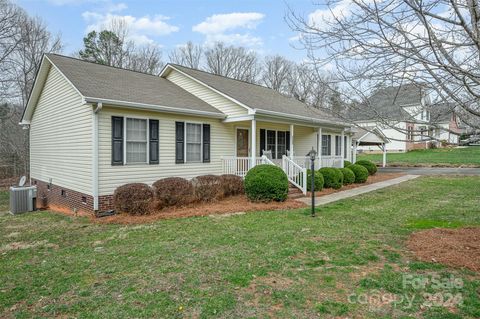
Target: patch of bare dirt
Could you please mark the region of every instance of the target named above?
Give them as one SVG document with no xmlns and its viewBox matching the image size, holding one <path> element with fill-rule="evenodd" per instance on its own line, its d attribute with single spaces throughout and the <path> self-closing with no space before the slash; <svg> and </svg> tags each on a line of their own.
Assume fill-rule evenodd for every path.
<svg viewBox="0 0 480 319">
<path fill-rule="evenodd" d="M 449 229 L 437 228 L 416 232 L 411 235 L 407 242 L 407 247 L 414 252 L 417 258 L 423 261 L 441 263 L 449 266 L 466 268 L 480 273 L 480 227 L 465 227 L 467 228 Z"/>
<path fill-rule="evenodd" d="M 117 215 L 100 218 L 96 218 L 90 215 L 91 220 L 98 223 L 140 224 L 147 223 L 162 219 L 183 218 L 187 217 L 226 214 L 230 215 L 249 212 L 260 211 L 285 210 L 306 207 L 304 203 L 290 199 L 288 199 L 284 202 L 271 202 L 267 203 L 257 202 L 250 202 L 244 195 L 230 197 L 211 203 L 196 203 L 180 208 L 171 207 L 149 215 L 139 216 L 132 216 L 124 214 Z"/>
<path fill-rule="evenodd" d="M 258 277 L 251 281 L 248 287 L 246 287 L 240 291 L 240 295 L 248 295 L 252 298 L 245 301 L 245 304 L 250 307 L 258 308 L 265 303 L 262 299 L 266 297 L 270 297 L 272 295 L 273 291 L 284 290 L 288 289 L 294 282 L 293 280 L 283 277 L 276 275 L 272 275 L 265 277 Z M 277 303 L 269 306 L 266 310 L 270 317 L 276 317 L 276 313 L 283 309 L 283 303 Z"/>
<path fill-rule="evenodd" d="M 323 189 L 323 190 L 319 192 L 315 192 L 315 196 L 317 197 L 319 196 L 323 196 L 342 191 L 352 189 L 366 185 L 372 184 L 392 179 L 400 177 L 406 175 L 403 173 L 377 173 L 374 175 L 369 176 L 366 182 L 365 183 L 357 184 L 344 185 L 342 188 L 338 189 L 331 189 L 333 188 Z M 308 197 L 312 195 L 311 194 L 310 191 L 307 195 Z"/>
</svg>

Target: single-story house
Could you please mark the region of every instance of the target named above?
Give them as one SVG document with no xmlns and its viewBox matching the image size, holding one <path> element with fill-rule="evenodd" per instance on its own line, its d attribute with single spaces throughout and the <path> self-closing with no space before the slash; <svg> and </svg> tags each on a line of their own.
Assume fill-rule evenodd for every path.
<svg viewBox="0 0 480 319">
<path fill-rule="evenodd" d="M 242 176 L 257 163 L 279 164 L 288 174 L 290 182 L 305 192 L 306 181 L 297 179 L 299 175 L 304 176 L 306 155 L 311 149 L 320 150 L 317 159 L 317 166 L 343 166 L 344 159 L 351 159 L 351 137 L 350 126 L 302 103 L 265 87 L 244 82 L 173 64 L 167 64 L 159 77 L 123 69 L 101 65 L 55 54 L 45 54 L 25 110 L 21 124 L 30 127 L 30 179 L 38 188 L 39 203 L 46 200 L 50 206 L 57 206 L 73 210 L 91 212 L 111 209 L 115 189 L 123 184 L 137 182 L 151 184 L 158 179 L 175 176 L 186 178 L 209 174 L 236 174 Z"/>
</svg>

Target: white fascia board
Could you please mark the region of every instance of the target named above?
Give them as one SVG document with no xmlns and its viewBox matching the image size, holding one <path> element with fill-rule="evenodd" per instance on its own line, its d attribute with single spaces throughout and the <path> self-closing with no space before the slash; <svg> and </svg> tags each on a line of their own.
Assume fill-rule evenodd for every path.
<svg viewBox="0 0 480 319">
<path fill-rule="evenodd" d="M 248 115 L 234 116 L 228 117 L 223 120 L 224 123 L 229 123 L 243 121 L 249 121 L 254 119 L 255 118 L 254 114 L 250 114 Z"/>
<path fill-rule="evenodd" d="M 303 116 L 283 113 L 274 111 L 270 111 L 258 109 L 256 109 L 256 114 L 262 114 L 271 116 L 276 117 L 293 120 L 297 120 L 317 125 L 330 125 L 330 126 L 346 128 L 351 127 L 351 125 L 344 123 L 337 122 L 326 120 L 322 120 L 314 118 Z"/>
<path fill-rule="evenodd" d="M 201 116 L 223 119 L 225 118 L 225 114 L 221 113 L 212 112 L 195 110 L 191 110 L 172 107 L 132 102 L 115 100 L 89 97 L 85 97 L 85 101 L 88 103 L 101 103 L 109 105 L 126 107 L 134 109 L 138 109 L 170 113 L 190 115 Z"/>
<path fill-rule="evenodd" d="M 160 75 L 160 77 L 162 77 L 168 73 L 168 68 L 170 68 L 178 72 L 199 84 L 213 91 L 227 99 L 250 111 L 254 109 L 250 107 L 233 98 L 226 94 L 212 87 L 207 84 L 188 74 L 180 70 L 169 64 L 167 64 L 167 65 L 163 70 Z"/>
</svg>

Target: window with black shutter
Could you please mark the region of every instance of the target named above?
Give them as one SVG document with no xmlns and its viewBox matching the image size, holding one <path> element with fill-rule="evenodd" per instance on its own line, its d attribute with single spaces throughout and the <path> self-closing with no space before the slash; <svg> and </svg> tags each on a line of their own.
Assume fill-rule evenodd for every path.
<svg viewBox="0 0 480 319">
<path fill-rule="evenodd" d="M 203 162 L 206 163 L 210 162 L 210 125 L 208 124 L 203 124 Z"/>
<path fill-rule="evenodd" d="M 175 137 L 176 141 L 176 148 L 175 146 L 176 152 L 176 163 L 185 163 L 185 150 L 184 146 L 185 140 L 185 123 L 183 122 L 177 122 L 175 123 L 176 131 Z"/>
<path fill-rule="evenodd" d="M 159 121 L 157 120 L 151 120 L 153 119 L 149 120 L 149 163 L 152 164 L 159 164 Z"/>
<path fill-rule="evenodd" d="M 124 153 L 124 127 L 123 122 L 125 118 L 121 117 L 112 116 L 112 152 L 111 150 L 112 157 L 112 165 L 123 165 L 124 161 L 123 157 Z"/>
</svg>

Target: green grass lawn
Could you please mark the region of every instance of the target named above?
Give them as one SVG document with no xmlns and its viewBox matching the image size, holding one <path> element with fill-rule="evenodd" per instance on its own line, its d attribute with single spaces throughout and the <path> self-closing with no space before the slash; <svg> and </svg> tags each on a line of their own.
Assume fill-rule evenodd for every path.
<svg viewBox="0 0 480 319">
<path fill-rule="evenodd" d="M 15 216 L 0 212 L 0 317 L 36 318 L 43 317 L 118 318 L 334 318 L 480 318 L 480 275 L 470 271 L 450 268 L 435 264 L 416 261 L 404 246 L 404 241 L 412 231 L 438 226 L 455 227 L 480 224 L 479 177 L 424 177 L 389 188 L 332 204 L 319 209 L 317 218 L 311 218 L 304 209 L 299 210 L 252 213 L 241 215 L 191 218 L 161 221 L 150 224 L 129 226 L 92 224 L 83 218 L 68 217 L 46 211 Z M 416 290 L 402 285 L 402 275 L 418 276 L 435 273 L 445 278 L 452 276 L 463 279 L 464 287 L 446 291 L 463 296 L 463 304 L 452 308 L 452 313 L 443 307 L 421 308 L 426 292 L 432 292 L 431 288 Z M 415 296 L 411 308 L 407 303 L 368 305 L 358 302 L 358 296 L 374 296 L 378 293 Z"/>
<path fill-rule="evenodd" d="M 469 147 L 465 148 L 452 148 L 421 150 L 416 150 L 404 153 L 387 153 L 387 165 L 397 164 L 400 165 L 410 165 L 414 164 L 439 165 L 443 164 L 456 166 L 465 165 L 476 165 L 480 166 L 480 147 Z M 363 159 L 367 159 L 378 163 L 382 163 L 382 154 L 359 154 L 357 157 L 358 160 Z"/>
</svg>

